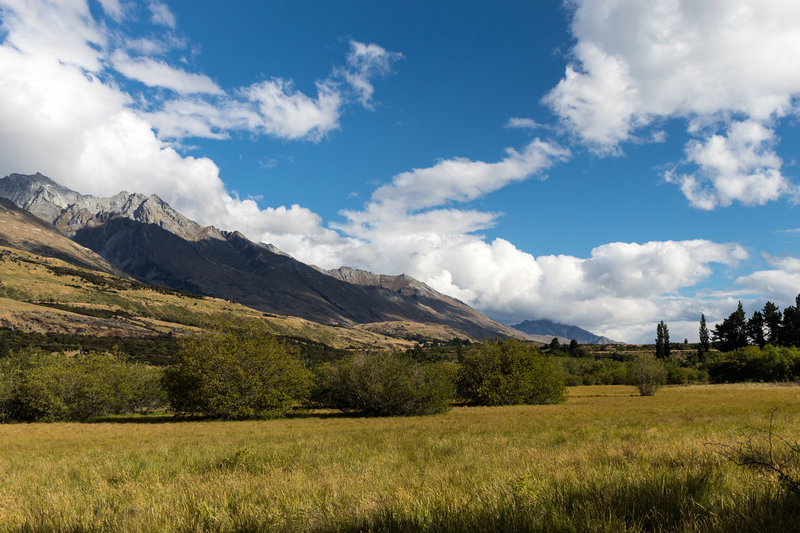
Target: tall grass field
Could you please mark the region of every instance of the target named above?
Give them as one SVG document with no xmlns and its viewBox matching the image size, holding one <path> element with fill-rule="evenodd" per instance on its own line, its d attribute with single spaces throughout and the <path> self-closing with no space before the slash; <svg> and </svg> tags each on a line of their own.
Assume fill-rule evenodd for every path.
<svg viewBox="0 0 800 533">
<path fill-rule="evenodd" d="M 283 420 L 231 422 L 205 421 L 178 422 L 167 418 L 124 419 L 91 423 L 13 424 L 0 426 L 0 531 L 665 531 L 800 531 L 800 501 L 766 473 L 738 466 L 718 452 L 745 439 L 751 428 L 767 428 L 772 413 L 774 433 L 788 439 L 800 439 L 800 386 L 744 385 L 667 386 L 652 397 L 642 397 L 630 386 L 587 386 L 570 388 L 565 405 L 504 407 L 458 407 L 444 415 L 397 418 L 345 418 L 333 413 L 307 413 Z"/>
</svg>

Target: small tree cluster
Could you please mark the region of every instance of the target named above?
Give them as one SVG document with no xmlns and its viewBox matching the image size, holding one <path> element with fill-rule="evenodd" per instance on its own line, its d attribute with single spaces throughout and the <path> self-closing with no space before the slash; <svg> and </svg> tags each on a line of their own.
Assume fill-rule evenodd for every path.
<svg viewBox="0 0 800 533">
<path fill-rule="evenodd" d="M 322 365 L 317 369 L 318 385 L 315 395 L 316 399 L 327 406 L 371 416 L 422 415 L 444 412 L 450 408 L 454 397 L 455 389 L 450 364 L 416 360 L 412 357 L 395 352 L 384 351 L 375 353 L 359 352 L 332 363 Z"/>
<path fill-rule="evenodd" d="M 655 356 L 660 359 L 665 359 L 670 357 L 670 340 L 668 327 L 664 321 L 660 321 L 657 325 L 657 335 L 655 343 Z"/>
<path fill-rule="evenodd" d="M 11 421 L 37 421 L 82 420 L 92 417 L 115 414 L 124 414 L 166 408 L 166 398 L 160 386 L 161 369 L 125 361 L 113 355 L 93 353 L 68 356 L 62 353 L 50 354 L 34 348 L 11 353 L 0 360 L 0 420 Z"/>
<path fill-rule="evenodd" d="M 311 377 L 296 351 L 266 332 L 259 322 L 251 322 L 244 325 L 219 324 L 205 334 L 181 340 L 175 359 L 164 375 L 164 385 L 173 409 L 179 414 L 208 416 L 231 419 L 279 416 L 286 413 L 293 405 L 306 399 L 310 393 Z"/>
<path fill-rule="evenodd" d="M 557 360 L 546 356 L 533 346 L 527 345 L 515 339 L 507 339 L 500 341 L 487 341 L 471 352 L 463 361 L 459 383 L 459 391 L 462 397 L 475 404 L 484 405 L 541 404 L 558 403 L 565 401 L 565 379 L 562 369 Z"/>
</svg>

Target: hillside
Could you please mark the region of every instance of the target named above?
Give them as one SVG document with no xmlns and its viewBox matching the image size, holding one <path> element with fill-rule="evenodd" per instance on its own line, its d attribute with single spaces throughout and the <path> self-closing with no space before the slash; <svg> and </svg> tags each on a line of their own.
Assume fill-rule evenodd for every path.
<svg viewBox="0 0 800 533">
<path fill-rule="evenodd" d="M 454 328 L 473 338 L 516 335 L 522 337 L 526 336 L 486 317 L 462 303 L 409 278 L 398 284 L 355 283 L 334 274 L 322 272 L 277 251 L 269 245 L 252 242 L 239 233 L 222 231 L 212 227 L 203 227 L 183 216 L 157 197 L 124 193 L 108 198 L 87 196 L 65 188 L 45 176 L 12 174 L 0 180 L 0 194 L 54 225 L 78 243 L 94 251 L 117 269 L 140 281 L 225 299 L 268 313 L 294 316 L 333 326 L 342 326 L 399 321 L 433 324 Z"/>
<path fill-rule="evenodd" d="M 146 338 L 181 335 L 195 331 L 222 317 L 261 320 L 275 334 L 322 344 L 331 348 L 386 347 L 406 348 L 415 345 L 410 339 L 447 341 L 456 338 L 470 338 L 463 332 L 435 324 L 405 323 L 403 328 L 389 327 L 383 323 L 362 325 L 357 328 L 334 327 L 296 317 L 265 313 L 222 299 L 200 296 L 164 287 L 144 284 L 127 277 L 96 254 L 67 238 L 48 224 L 4 199 L 0 199 L 0 327 L 26 332 L 130 338 Z"/>
<path fill-rule="evenodd" d="M 0 327 L 29 332 L 140 338 L 186 335 L 201 330 L 220 318 L 261 320 L 273 334 L 307 340 L 334 348 L 385 347 L 404 348 L 414 346 L 414 342 L 371 331 L 368 325 L 362 328 L 341 328 L 320 324 L 297 317 L 269 315 L 223 299 L 198 296 L 161 287 L 152 286 L 92 270 L 75 267 L 59 259 L 42 257 L 31 253 L 2 246 L 0 250 Z M 428 339 L 450 340 L 454 331 L 419 326 Z"/>
</svg>

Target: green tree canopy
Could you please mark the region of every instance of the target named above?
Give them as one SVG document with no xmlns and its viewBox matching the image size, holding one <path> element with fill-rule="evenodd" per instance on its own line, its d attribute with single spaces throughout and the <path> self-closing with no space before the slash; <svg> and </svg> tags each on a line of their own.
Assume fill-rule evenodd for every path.
<svg viewBox="0 0 800 533">
<path fill-rule="evenodd" d="M 459 392 L 466 399 L 473 403 L 481 405 L 502 405 L 558 403 L 565 401 L 565 378 L 561 367 L 556 360 L 544 355 L 536 348 L 515 339 L 485 341 L 464 359 L 459 384 Z"/>
<path fill-rule="evenodd" d="M 261 323 L 253 321 L 244 325 L 220 324 L 205 334 L 181 340 L 174 362 L 165 372 L 164 385 L 174 411 L 183 414 L 197 414 L 232 419 L 281 416 L 295 404 L 307 398 L 310 392 L 311 379 L 297 352 L 266 332 Z"/>
<path fill-rule="evenodd" d="M 329 364 L 322 365 L 317 369 L 318 385 L 315 398 L 326 406 L 373 416 L 420 415 L 439 413 L 450 409 L 455 394 L 454 373 L 450 363 L 420 361 L 406 354 L 385 351 L 374 353 L 359 352 Z"/>
<path fill-rule="evenodd" d="M 714 343 L 719 350 L 724 352 L 747 346 L 746 316 L 740 301 L 736 311 L 730 315 L 714 328 L 713 339 Z"/>
</svg>

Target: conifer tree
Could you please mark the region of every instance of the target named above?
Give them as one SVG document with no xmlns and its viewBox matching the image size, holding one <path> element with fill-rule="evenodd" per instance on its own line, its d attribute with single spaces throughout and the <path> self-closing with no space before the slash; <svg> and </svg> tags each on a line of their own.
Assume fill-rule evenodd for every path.
<svg viewBox="0 0 800 533">
<path fill-rule="evenodd" d="M 670 354 L 670 344 L 668 327 L 662 319 L 657 325 L 656 350 L 656 358 L 668 358 Z"/>
<path fill-rule="evenodd" d="M 709 332 L 707 328 L 706 320 L 704 314 L 701 314 L 701 318 L 699 330 L 699 340 L 698 355 L 701 361 L 705 358 L 705 354 L 707 354 L 710 348 L 709 341 Z"/>
</svg>

